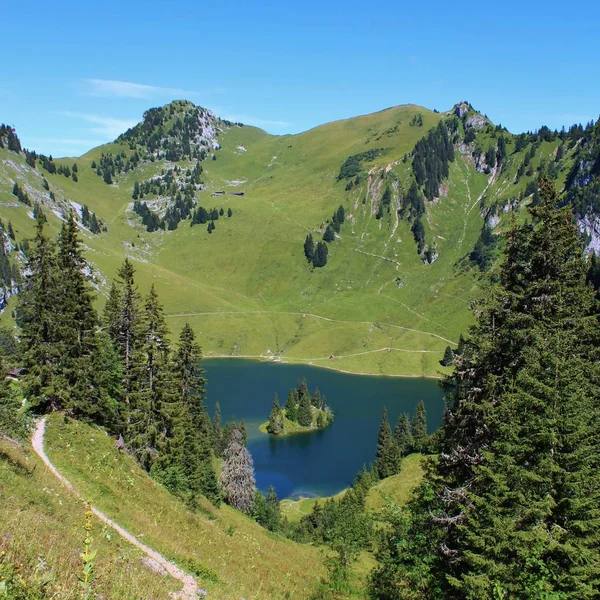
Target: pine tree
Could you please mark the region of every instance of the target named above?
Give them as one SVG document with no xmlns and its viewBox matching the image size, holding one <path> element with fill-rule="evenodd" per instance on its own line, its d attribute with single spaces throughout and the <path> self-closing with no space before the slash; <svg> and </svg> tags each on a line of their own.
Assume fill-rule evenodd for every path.
<svg viewBox="0 0 600 600">
<path fill-rule="evenodd" d="M 335 233 L 333 228 L 331 224 L 328 224 L 325 231 L 323 235 L 323 241 L 327 242 L 331 242 L 335 240 Z"/>
<path fill-rule="evenodd" d="M 448 345 L 445 350 L 444 355 L 440 363 L 443 366 L 449 366 L 453 363 L 454 359 L 454 354 L 450 346 Z"/>
<path fill-rule="evenodd" d="M 427 449 L 428 436 L 427 431 L 427 424 L 426 407 L 422 399 L 417 405 L 412 420 L 411 426 L 413 441 L 413 450 L 416 452 L 425 452 Z"/>
<path fill-rule="evenodd" d="M 122 431 L 129 449 L 138 457 L 144 457 L 152 450 L 146 430 L 146 417 L 150 409 L 148 396 L 142 393 L 144 374 L 144 359 L 142 351 L 143 339 L 143 310 L 141 304 L 141 298 L 134 280 L 135 269 L 127 257 L 118 272 L 118 279 L 113 283 L 104 312 L 104 321 L 123 365 L 123 404 L 121 411 Z"/>
<path fill-rule="evenodd" d="M 375 464 L 374 467 L 380 479 L 388 477 L 397 473 L 400 465 L 400 455 L 398 447 L 393 437 L 388 418 L 387 408 L 384 407 L 379 430 Z"/>
<path fill-rule="evenodd" d="M 73 212 L 62 226 L 58 242 L 57 271 L 57 289 L 55 319 L 57 342 L 60 346 L 62 355 L 60 369 L 56 371 L 60 379 L 64 406 L 74 414 L 84 416 L 98 422 L 107 424 L 112 423 L 114 417 L 108 409 L 113 405 L 100 385 L 95 357 L 98 350 L 97 329 L 99 322 L 93 303 L 94 298 L 86 276 L 87 264 L 84 258 Z"/>
<path fill-rule="evenodd" d="M 401 456 L 407 455 L 412 449 L 414 444 L 410 419 L 408 413 L 400 413 L 394 432 L 395 439 Z"/>
<path fill-rule="evenodd" d="M 286 417 L 291 421 L 296 422 L 298 417 L 298 395 L 296 390 L 293 389 L 289 391 L 286 401 L 285 409 Z"/>
<path fill-rule="evenodd" d="M 298 407 L 297 416 L 297 421 L 299 425 L 306 427 L 312 426 L 312 419 L 311 398 L 307 391 L 306 393 L 301 393 Z"/>
<path fill-rule="evenodd" d="M 319 409 L 321 408 L 322 400 L 319 388 L 317 386 L 313 395 L 311 399 L 312 406 Z"/>
<path fill-rule="evenodd" d="M 55 374 L 60 363 L 63 347 L 57 343 L 55 312 L 56 308 L 56 261 L 55 246 L 44 234 L 44 222 L 39 216 L 36 225 L 36 236 L 27 258 L 26 274 L 20 295 L 17 313 L 17 323 L 21 329 L 24 348 L 24 365 L 27 370 L 26 385 L 27 395 L 34 410 L 42 412 L 64 408 L 62 398 L 62 389 L 60 383 L 55 381 Z"/>
<path fill-rule="evenodd" d="M 144 435 L 146 439 L 138 459 L 144 468 L 149 470 L 151 466 L 151 461 L 157 450 L 158 438 L 165 429 L 166 409 L 163 404 L 168 401 L 169 388 L 174 384 L 171 379 L 170 348 L 168 337 L 169 333 L 154 285 L 153 284 L 145 301 L 142 316 L 141 339 L 141 349 L 142 371 L 140 379 L 140 387 L 136 399 L 136 404 L 140 407 L 144 407 L 144 412 L 137 417 L 143 422 Z"/>
<path fill-rule="evenodd" d="M 269 419 L 267 426 L 267 432 L 274 435 L 281 435 L 284 431 L 283 412 L 280 406 L 277 393 L 275 394 L 273 402 L 273 406 L 270 414 Z"/>
<path fill-rule="evenodd" d="M 308 262 L 312 262 L 315 252 L 315 247 L 313 239 L 311 234 L 308 234 L 305 240 L 304 247 L 304 253 L 306 258 Z"/>
<path fill-rule="evenodd" d="M 231 436 L 231 440 L 225 452 L 225 458 L 220 477 L 220 482 L 226 502 L 232 506 L 248 515 L 252 513 L 255 495 L 255 481 L 252 457 L 242 442 L 242 436 L 238 429 L 234 429 Z"/>
</svg>

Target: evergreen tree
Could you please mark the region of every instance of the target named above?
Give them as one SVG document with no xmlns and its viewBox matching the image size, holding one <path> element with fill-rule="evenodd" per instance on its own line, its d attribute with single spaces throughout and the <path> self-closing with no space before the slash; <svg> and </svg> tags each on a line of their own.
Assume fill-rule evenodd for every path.
<svg viewBox="0 0 600 600">
<path fill-rule="evenodd" d="M 394 435 L 399 452 L 401 456 L 407 455 L 412 449 L 414 444 L 410 419 L 408 413 L 400 413 L 394 432 Z"/>
<path fill-rule="evenodd" d="M 335 233 L 333 228 L 331 224 L 328 224 L 325 231 L 323 235 L 323 241 L 327 242 L 331 242 L 335 240 Z"/>
<path fill-rule="evenodd" d="M 387 540 L 381 566 L 371 577 L 371 595 L 375 597 L 448 598 L 596 598 L 600 584 L 600 535 L 599 416 L 598 307 L 591 288 L 585 284 L 586 266 L 579 236 L 569 208 L 560 208 L 554 186 L 547 179 L 540 184 L 540 203 L 530 209 L 534 222 L 510 230 L 499 280 L 493 281 L 476 308 L 477 321 L 454 373 L 445 380 L 448 409 L 442 433 L 439 460 L 431 464 L 409 512 L 402 515 Z M 404 544 L 392 546 L 400 535 Z"/>
<path fill-rule="evenodd" d="M 17 322 L 21 329 L 24 348 L 24 365 L 27 370 L 26 387 L 27 395 L 34 410 L 42 412 L 64 408 L 62 398 L 61 384 L 55 380 L 55 374 L 59 366 L 63 349 L 58 343 L 55 315 L 56 306 L 56 262 L 55 247 L 43 233 L 44 222 L 39 216 L 36 225 L 36 236 L 27 258 L 27 268 L 19 300 L 17 315 Z"/>
<path fill-rule="evenodd" d="M 315 247 L 313 239 L 311 234 L 308 234 L 305 240 L 304 247 L 304 253 L 306 258 L 308 262 L 312 262 L 314 257 L 315 251 Z"/>
<path fill-rule="evenodd" d="M 279 435 L 284 432 L 283 412 L 280 406 L 277 393 L 275 394 L 273 402 L 273 406 L 270 414 L 269 419 L 267 426 L 267 430 L 269 434 Z"/>
<path fill-rule="evenodd" d="M 87 264 L 84 258 L 73 213 L 69 214 L 67 221 L 63 223 L 58 242 L 57 271 L 57 282 L 55 320 L 56 342 L 61 349 L 61 364 L 56 373 L 60 381 L 64 406 L 73 413 L 107 424 L 111 424 L 114 417 L 111 413 L 113 404 L 99 384 L 97 364 L 94 358 L 98 350 L 97 328 L 99 324 L 98 317 L 93 306 L 93 295 L 86 276 Z"/>
<path fill-rule="evenodd" d="M 427 431 L 427 426 L 426 407 L 422 399 L 416 406 L 414 415 L 413 415 L 411 427 L 413 440 L 413 450 L 416 452 L 425 452 L 427 449 L 428 436 Z"/>
<path fill-rule="evenodd" d="M 164 404 L 167 400 L 168 390 L 173 384 L 170 375 L 171 366 L 169 359 L 170 345 L 168 339 L 169 332 L 163 314 L 163 308 L 159 302 L 154 285 L 152 285 L 149 294 L 146 298 L 142 315 L 142 342 L 141 355 L 143 362 L 139 390 L 136 403 L 138 407 L 144 407 L 144 411 L 136 417 L 143 422 L 144 434 L 147 440 L 142 451 L 138 458 L 142 465 L 149 471 L 152 457 L 156 452 L 159 435 L 166 429 Z"/>
<path fill-rule="evenodd" d="M 444 355 L 440 363 L 443 366 L 449 366 L 453 363 L 454 359 L 454 354 L 450 346 L 448 345 L 445 350 Z"/>
<path fill-rule="evenodd" d="M 388 418 L 387 408 L 384 407 L 379 430 L 375 464 L 374 467 L 380 479 L 388 477 L 397 473 L 400 465 L 400 456 L 399 449 L 393 437 Z"/>
<path fill-rule="evenodd" d="M 327 264 L 328 254 L 328 250 L 326 242 L 319 241 L 317 244 L 316 249 L 313 256 L 313 266 L 321 268 Z"/>
<path fill-rule="evenodd" d="M 312 418 L 311 399 L 310 394 L 306 393 L 302 393 L 300 397 L 297 414 L 297 421 L 299 425 L 306 427 L 311 426 L 312 422 Z"/>
<path fill-rule="evenodd" d="M 235 508 L 249 515 L 252 513 L 255 496 L 255 483 L 253 463 L 251 455 L 242 443 L 242 435 L 238 429 L 234 429 L 231 436 L 231 440 L 225 452 L 225 458 L 220 477 L 220 482 L 226 502 Z"/>
<path fill-rule="evenodd" d="M 286 401 L 285 409 L 286 417 L 291 421 L 297 421 L 298 415 L 298 404 L 299 400 L 297 390 L 293 389 L 289 391 Z"/>
<path fill-rule="evenodd" d="M 321 409 L 322 400 L 319 388 L 317 386 L 313 395 L 311 399 L 312 406 L 316 408 Z"/>
</svg>

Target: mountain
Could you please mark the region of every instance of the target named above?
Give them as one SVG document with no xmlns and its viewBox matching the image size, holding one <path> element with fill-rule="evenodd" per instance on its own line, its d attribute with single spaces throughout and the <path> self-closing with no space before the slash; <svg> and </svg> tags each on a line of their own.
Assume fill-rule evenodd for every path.
<svg viewBox="0 0 600 600">
<path fill-rule="evenodd" d="M 477 296 L 480 280 L 498 253 L 499 236 L 514 215 L 521 220 L 526 203 L 537 201 L 537 180 L 543 172 L 555 180 L 565 202 L 572 202 L 588 247 L 599 249 L 600 125 L 574 126 L 569 131 L 555 132 L 543 127 L 534 133 L 513 135 L 463 101 L 444 114 L 414 105 L 397 106 L 376 113 L 327 124 L 297 135 L 273 136 L 257 128 L 222 120 L 210 111 L 186 101 L 178 101 L 146 111 L 141 122 L 115 140 L 80 157 L 55 159 L 21 148 L 17 133 L 7 126 L 0 127 L 0 212 L 4 249 L 2 268 L 3 305 L 17 288 L 24 241 L 33 234 L 33 214 L 42 209 L 54 234 L 67 210 L 77 211 L 95 284 L 103 297 L 125 255 L 133 260 L 143 292 L 154 282 L 174 332 L 188 320 L 199 336 L 206 356 L 243 356 L 302 362 L 355 372 L 433 376 L 448 369 L 439 365 L 447 345 L 455 345 L 471 321 L 467 305 Z"/>
</svg>

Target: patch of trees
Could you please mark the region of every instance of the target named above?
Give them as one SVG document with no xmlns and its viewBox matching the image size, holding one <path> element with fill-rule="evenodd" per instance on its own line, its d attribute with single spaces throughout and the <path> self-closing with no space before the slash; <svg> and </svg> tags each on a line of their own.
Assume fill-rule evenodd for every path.
<svg viewBox="0 0 600 600">
<path fill-rule="evenodd" d="M 198 206 L 193 212 L 190 225 L 192 226 L 200 224 L 205 224 L 210 221 L 214 221 L 218 220 L 220 216 L 224 216 L 225 212 L 223 208 L 218 209 L 215 207 L 207 209 L 202 206 Z M 231 208 L 228 208 L 227 215 L 230 218 L 233 214 Z"/>
<path fill-rule="evenodd" d="M 423 125 L 423 117 L 421 113 L 416 114 L 418 115 L 414 115 L 409 124 L 412 127 L 422 127 Z"/>
<path fill-rule="evenodd" d="M 391 204 L 391 191 L 389 186 L 386 186 L 383 194 L 380 201 L 377 213 L 376 214 L 376 219 L 381 219 L 386 211 L 389 213 Z"/>
<path fill-rule="evenodd" d="M 21 153 L 21 144 L 19 139 L 14 128 L 8 125 L 0 124 L 0 148 L 6 148 L 17 153 Z"/>
<path fill-rule="evenodd" d="M 83 205 L 81 209 L 81 219 L 82 225 L 88 229 L 95 234 L 99 234 L 103 231 L 107 231 L 106 225 L 98 218 L 94 212 L 90 211 L 87 205 Z"/>
<path fill-rule="evenodd" d="M 373 471 L 379 479 L 387 478 L 400 472 L 402 457 L 414 452 L 429 453 L 433 442 L 427 432 L 427 416 L 424 402 L 420 401 L 417 405 L 412 420 L 406 413 L 402 413 L 399 417 L 393 433 L 389 423 L 387 409 L 383 409 L 379 431 L 376 452 L 376 457 L 373 467 Z"/>
<path fill-rule="evenodd" d="M 209 139 L 214 135 L 211 130 L 213 125 L 208 111 L 200 107 L 196 107 L 189 103 L 176 101 L 164 107 L 152 108 L 145 112 L 142 121 L 119 137 L 118 142 L 127 143 L 132 150 L 141 146 L 151 161 L 163 159 L 176 162 L 184 159 L 202 161 L 209 157 Z"/>
<path fill-rule="evenodd" d="M 306 428 L 323 429 L 333 422 L 333 413 L 327 404 L 326 397 L 322 395 L 317 387 L 312 395 L 308 392 L 307 379 L 303 378 L 296 386 L 289 391 L 284 408 L 280 406 L 277 394 L 275 394 L 272 408 L 267 425 L 267 432 L 274 435 L 281 435 L 285 433 L 285 419 Z"/>
<path fill-rule="evenodd" d="M 28 206 L 32 206 L 31 200 L 29 196 L 25 190 L 15 182 L 13 186 L 12 193 L 17 197 L 19 201 Z"/>
<path fill-rule="evenodd" d="M 206 409 L 205 376 L 201 364 L 202 353 L 193 331 L 187 323 L 183 328 L 176 344 L 172 343 L 155 287 L 143 298 L 135 284 L 133 264 L 126 258 L 112 287 L 101 319 L 95 311 L 93 291 L 88 281 L 89 266 L 84 258 L 73 214 L 64 223 L 56 242 L 45 237 L 42 219 L 38 218 L 36 236 L 29 250 L 16 315 L 20 329 L 22 364 L 25 369 L 22 382 L 29 409 L 38 414 L 60 410 L 71 416 L 104 426 L 138 461 L 143 468 L 192 508 L 196 508 L 198 493 L 218 504 L 223 497 L 247 513 L 253 504 L 255 494 L 251 464 L 245 449 L 246 437 L 244 424 L 230 423 L 222 427 L 218 411 L 212 423 Z M 220 484 L 213 467 L 214 456 L 225 458 Z M 0 414 L 7 407 L 0 393 Z"/>
<path fill-rule="evenodd" d="M 423 186 L 425 196 L 430 200 L 439 195 L 439 187 L 443 180 L 449 176 L 449 163 L 454 161 L 454 148 L 447 125 L 441 120 L 437 127 L 433 129 L 416 144 L 413 153 L 413 160 L 412 167 L 414 176 L 418 185 Z"/>
<path fill-rule="evenodd" d="M 494 235 L 488 222 L 486 221 L 482 227 L 480 234 L 472 252 L 471 252 L 469 257 L 471 261 L 477 265 L 481 271 L 486 271 L 491 267 L 495 254 L 498 243 L 498 237 Z"/>
<path fill-rule="evenodd" d="M 184 170 L 177 165 L 172 168 L 164 169 L 161 175 L 157 176 L 142 182 L 135 181 L 131 197 L 135 200 L 142 199 L 148 196 L 159 197 L 169 196 L 174 197 L 179 193 L 192 194 L 202 183 L 200 176 L 203 170 L 201 165 L 198 161 L 192 169 L 188 168 Z"/>
<path fill-rule="evenodd" d="M 319 241 L 315 244 L 312 234 L 308 234 L 304 243 L 304 253 L 306 260 L 315 267 L 320 268 L 327 264 L 328 256 L 328 251 L 327 242 L 333 242 L 335 239 L 335 234 L 340 232 L 341 227 L 345 220 L 345 209 L 341 204 L 333 214 L 331 219 L 327 224 L 322 237 L 323 241 Z"/>
<path fill-rule="evenodd" d="M 575 214 L 582 218 L 588 215 L 594 216 L 600 214 L 600 119 L 594 124 L 590 124 L 584 129 L 578 131 L 579 144 L 575 152 L 573 165 L 567 177 L 565 186 L 566 190 L 566 199 L 573 207 Z"/>
<path fill-rule="evenodd" d="M 339 182 L 343 179 L 352 179 L 360 175 L 362 168 L 362 163 L 365 161 L 372 161 L 380 155 L 384 151 L 383 147 L 378 149 L 373 149 L 353 155 L 347 158 L 341 166 L 337 179 Z"/>
<path fill-rule="evenodd" d="M 445 379 L 446 413 L 438 438 L 439 458 L 431 463 L 413 499 L 405 508 L 392 512 L 376 555 L 379 565 L 370 576 L 369 595 L 374 598 L 474 598 L 593 597 L 597 594 L 600 565 L 596 512 L 600 502 L 600 478 L 596 458 L 600 452 L 597 430 L 600 365 L 597 361 L 599 308 L 592 287 L 586 283 L 588 267 L 570 207 L 560 207 L 554 184 L 544 179 L 540 184 L 540 203 L 530 208 L 532 221 L 513 227 L 508 237 L 498 278 L 490 282 L 474 309 L 476 321 L 453 373 Z"/>
<path fill-rule="evenodd" d="M 319 268 L 323 267 L 327 264 L 328 254 L 328 249 L 325 241 L 318 241 L 315 246 L 312 234 L 308 234 L 304 243 L 304 253 L 307 260 L 310 263 L 315 267 Z"/>
<path fill-rule="evenodd" d="M 102 153 L 98 161 L 92 161 L 91 168 L 95 170 L 96 174 L 101 177 L 106 184 L 111 185 L 119 173 L 126 173 L 136 168 L 140 161 L 140 157 L 136 150 L 129 157 L 124 150 L 116 154 L 108 153 Z"/>
</svg>

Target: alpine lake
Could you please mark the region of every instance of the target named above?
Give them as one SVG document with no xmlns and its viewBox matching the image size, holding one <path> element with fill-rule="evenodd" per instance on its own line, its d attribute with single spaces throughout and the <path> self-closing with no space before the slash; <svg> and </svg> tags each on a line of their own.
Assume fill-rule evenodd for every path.
<svg viewBox="0 0 600 600">
<path fill-rule="evenodd" d="M 428 430 L 431 434 L 440 426 L 443 412 L 443 393 L 435 379 L 383 377 L 348 374 L 327 369 L 301 365 L 280 364 L 227 358 L 223 359 L 203 359 L 202 364 L 206 371 L 208 408 L 212 418 L 216 402 L 220 403 L 223 423 L 234 417 L 245 422 L 248 435 L 248 448 L 253 458 L 257 487 L 264 492 L 273 484 L 279 498 L 291 498 L 333 495 L 350 485 L 358 471 L 374 459 L 382 410 L 386 406 L 392 431 L 400 413 L 405 412 L 412 416 L 418 401 L 424 400 L 427 411 Z M 278 437 L 259 432 L 259 425 L 267 420 L 272 407 L 274 393 L 278 394 L 282 407 L 289 391 L 302 377 L 306 378 L 311 394 L 317 386 L 336 416 L 333 424 L 323 430 Z"/>
</svg>

